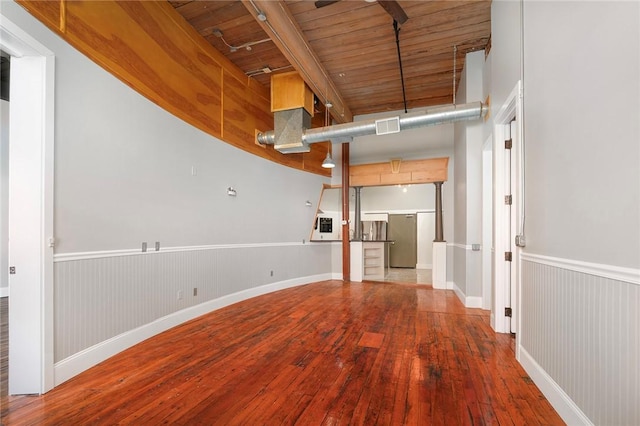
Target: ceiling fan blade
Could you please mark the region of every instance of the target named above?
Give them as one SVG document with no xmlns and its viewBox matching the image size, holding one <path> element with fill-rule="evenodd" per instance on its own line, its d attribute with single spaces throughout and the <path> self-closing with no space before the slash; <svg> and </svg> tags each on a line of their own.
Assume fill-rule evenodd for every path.
<svg viewBox="0 0 640 426">
<path fill-rule="evenodd" d="M 319 1 L 315 1 L 315 7 L 317 8 L 321 8 L 338 2 L 340 0 L 317 0 Z"/>
<path fill-rule="evenodd" d="M 402 24 L 408 20 L 408 17 L 402 8 L 397 1 L 393 0 L 378 0 L 378 3 L 384 8 L 387 13 L 393 17 L 395 21 L 396 21 L 400 24 Z"/>
</svg>

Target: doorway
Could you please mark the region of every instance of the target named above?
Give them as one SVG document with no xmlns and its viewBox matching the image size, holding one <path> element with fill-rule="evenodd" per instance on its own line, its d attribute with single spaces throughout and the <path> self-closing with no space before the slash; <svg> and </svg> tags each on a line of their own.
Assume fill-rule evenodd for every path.
<svg viewBox="0 0 640 426">
<path fill-rule="evenodd" d="M 493 258 L 493 281 L 491 325 L 497 332 L 516 334 L 516 358 L 519 358 L 519 341 L 520 287 L 519 267 L 521 247 L 516 246 L 515 241 L 523 221 L 523 181 L 521 160 L 523 127 L 522 92 L 522 82 L 518 82 L 494 119 L 493 158 L 493 177 L 494 181 L 493 210 L 494 221 L 493 240 L 495 251 Z"/>
<path fill-rule="evenodd" d="M 9 254 L 9 264 L 12 269 L 9 278 L 9 345 L 8 390 L 10 394 L 41 394 L 54 387 L 53 354 L 53 208 L 54 83 L 54 54 L 2 14 L 0 21 L 0 48 L 11 56 L 11 74 L 10 89 L 11 95 L 9 125 L 9 194 L 8 208 L 10 249 Z"/>
</svg>

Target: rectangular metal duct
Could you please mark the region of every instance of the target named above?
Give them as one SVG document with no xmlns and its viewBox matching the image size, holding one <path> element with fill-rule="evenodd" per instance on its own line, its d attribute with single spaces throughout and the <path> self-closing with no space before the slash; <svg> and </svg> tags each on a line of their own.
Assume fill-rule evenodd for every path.
<svg viewBox="0 0 640 426">
<path fill-rule="evenodd" d="M 303 135 L 305 130 L 311 127 L 311 115 L 303 108 L 292 109 L 279 111 L 274 112 L 274 127 L 275 141 L 274 148 L 282 153 L 292 153 L 309 152 L 310 148 L 308 144 L 303 141 Z"/>
</svg>

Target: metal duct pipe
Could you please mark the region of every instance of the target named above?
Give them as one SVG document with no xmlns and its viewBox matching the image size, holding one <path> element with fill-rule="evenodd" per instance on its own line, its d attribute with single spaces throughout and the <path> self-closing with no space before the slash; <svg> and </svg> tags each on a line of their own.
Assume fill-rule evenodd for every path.
<svg viewBox="0 0 640 426">
<path fill-rule="evenodd" d="M 446 106 L 428 109 L 424 112 L 407 115 L 399 118 L 399 131 L 459 121 L 483 118 L 487 112 L 486 108 L 480 101 L 461 105 Z M 303 141 L 308 144 L 337 139 L 346 139 L 352 137 L 376 134 L 376 119 L 367 120 L 311 129 L 305 129 L 302 136 Z M 262 144 L 275 144 L 275 133 L 271 131 L 257 134 L 257 141 Z"/>
</svg>

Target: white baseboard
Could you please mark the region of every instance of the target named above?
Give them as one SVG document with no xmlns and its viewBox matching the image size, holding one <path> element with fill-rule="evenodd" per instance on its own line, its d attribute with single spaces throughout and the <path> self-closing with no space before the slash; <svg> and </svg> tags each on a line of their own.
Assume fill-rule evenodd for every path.
<svg viewBox="0 0 640 426">
<path fill-rule="evenodd" d="M 466 296 L 462 290 L 453 282 L 448 282 L 447 284 L 448 288 L 451 283 L 452 288 L 459 299 L 464 305 L 465 307 L 470 308 L 482 308 L 482 297 Z"/>
<path fill-rule="evenodd" d="M 482 297 L 472 296 L 467 296 L 465 300 L 465 307 L 470 308 L 482 308 L 482 304 L 483 300 Z"/>
<path fill-rule="evenodd" d="M 519 349 L 520 356 L 518 360 L 533 381 L 538 387 L 561 417 L 568 425 L 594 425 L 589 419 L 562 389 L 531 356 L 521 345 Z"/>
<path fill-rule="evenodd" d="M 432 269 L 432 264 L 416 264 L 416 269 Z"/>
<path fill-rule="evenodd" d="M 3 297 L 9 297 L 9 287 L 0 287 L 0 298 Z"/>
<path fill-rule="evenodd" d="M 144 340 L 190 320 L 226 306 L 254 297 L 284 289 L 303 285 L 315 282 L 333 279 L 333 274 L 322 274 L 311 276 L 273 283 L 235 293 L 175 312 L 166 316 L 97 344 L 56 363 L 54 367 L 54 386 L 57 386 L 84 371 L 114 355 Z"/>
<path fill-rule="evenodd" d="M 451 283 L 454 291 L 459 300 L 464 304 L 465 302 L 465 295 L 459 287 L 453 282 L 448 282 L 448 284 Z"/>
<path fill-rule="evenodd" d="M 446 284 L 446 289 L 449 290 L 453 290 L 455 286 L 455 283 L 452 281 L 447 281 Z"/>
</svg>

